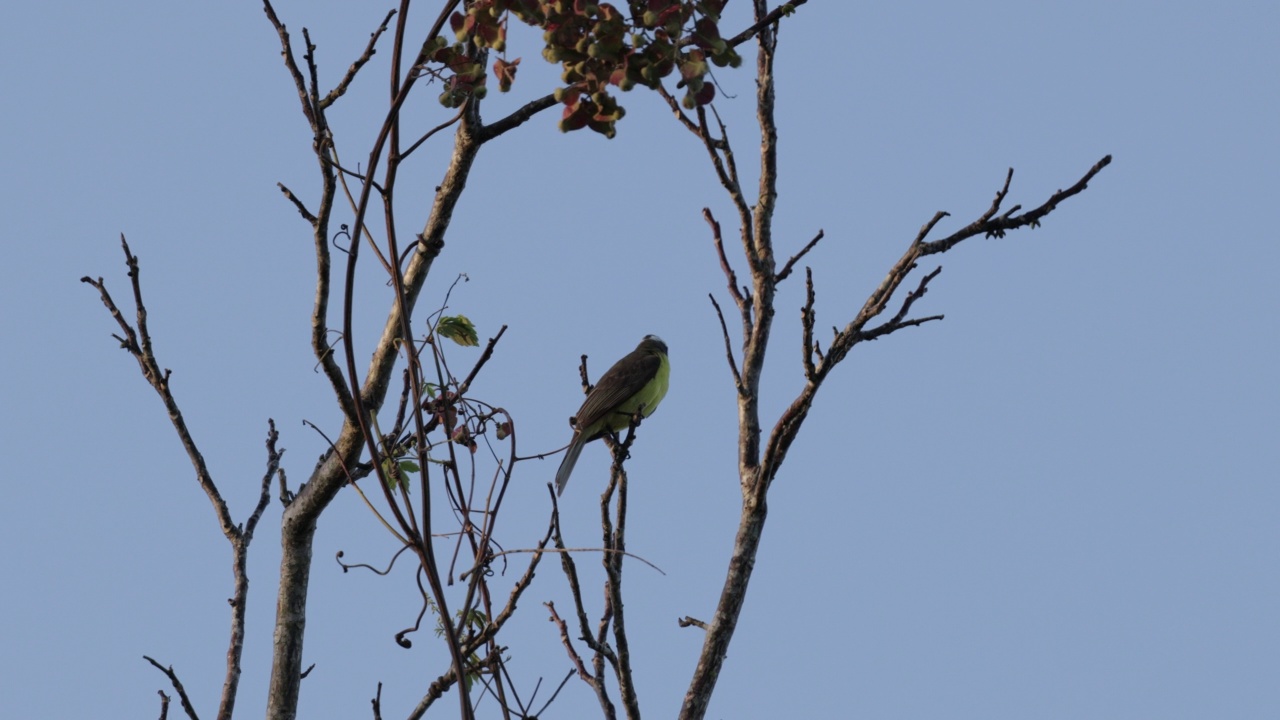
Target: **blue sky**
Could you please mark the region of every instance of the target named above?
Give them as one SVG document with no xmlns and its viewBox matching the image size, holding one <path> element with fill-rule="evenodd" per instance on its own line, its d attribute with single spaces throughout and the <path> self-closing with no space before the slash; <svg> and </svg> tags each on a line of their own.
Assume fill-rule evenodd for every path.
<svg viewBox="0 0 1280 720">
<path fill-rule="evenodd" d="M 1270 718 L 1280 715 L 1280 538 L 1277 232 L 1270 216 L 1280 184 L 1278 11 L 1274 3 L 868 4 L 812 1 L 785 24 L 777 61 L 781 180 L 776 232 L 779 255 L 790 256 L 821 228 L 827 237 L 809 257 L 818 287 L 818 328 L 845 324 L 927 218 L 945 209 L 944 233 L 980 215 L 1011 165 L 1016 169 L 1010 203 L 1036 204 L 1110 152 L 1114 164 L 1034 231 L 970 242 L 937 259 L 944 269 L 916 310 L 947 319 L 858 348 L 830 379 L 778 479 L 750 598 L 711 709 L 711 717 L 1040 718 Z M 307 345 L 313 267 L 308 230 L 274 186 L 277 181 L 312 199 L 317 189 L 309 136 L 271 29 L 257 4 L 125 2 L 14 5 L 0 24 L 7 255 L 0 267 L 1 390 L 9 480 L 0 518 L 6 582 L 0 597 L 0 714 L 9 717 L 154 717 L 165 680 L 141 656 L 175 666 L 202 713 L 211 714 L 221 685 L 230 592 L 229 552 L 156 396 L 110 336 L 115 327 L 81 275 L 103 276 L 120 302 L 128 299 L 119 232 L 140 256 L 156 349 L 198 442 L 237 519 L 250 513 L 263 467 L 266 418 L 276 419 L 291 482 L 302 482 L 325 445 L 302 421 L 335 430 L 339 415 Z M 629 620 L 643 708 L 656 718 L 674 714 L 701 643 L 675 619 L 712 613 L 738 515 L 733 394 L 708 291 L 728 302 L 700 209 L 708 205 L 727 225 L 732 215 L 700 149 L 647 92 L 632 92 L 616 139 L 556 132 L 554 111 L 484 149 L 423 302 L 434 307 L 458 272 L 471 278 L 450 300 L 488 336 L 510 327 L 477 392 L 517 417 L 522 453 L 550 450 L 568 441 L 565 419 L 578 407 L 577 356 L 588 354 L 597 373 L 652 331 L 671 345 L 672 387 L 633 453 L 629 547 L 667 572 L 628 566 Z M 341 573 L 333 553 L 379 564 L 394 547 L 354 495 L 342 494 L 320 523 L 311 598 L 302 717 L 362 717 L 380 680 L 386 717 L 400 717 L 447 662 L 428 641 L 402 651 L 391 639 L 415 614 L 412 577 Z M 264 707 L 279 540 L 273 503 L 253 544 L 248 635 L 239 710 L 253 717 Z M 296 38 L 309 26 L 330 87 L 388 8 L 374 3 L 281 2 L 276 7 Z M 520 681 L 554 683 L 570 668 L 540 602 L 565 599 L 564 579 L 544 567 L 508 640 Z M 799 390 L 799 278 L 782 291 L 762 407 L 768 423 Z M 509 501 L 506 547 L 529 547 L 542 532 L 555 460 L 524 464 Z M 375 64 L 333 115 L 347 158 L 361 158 L 380 117 L 386 66 Z M 563 502 L 570 545 L 593 545 L 606 453 L 589 446 Z M 754 144 L 751 75 L 720 71 L 721 108 L 746 171 Z M 529 34 L 512 38 L 511 56 L 524 56 L 515 92 L 485 102 L 489 120 L 553 86 Z M 399 212 L 412 225 L 412 197 L 426 202 L 449 146 L 433 142 L 404 182 Z M 573 680 L 556 706 L 560 717 L 589 716 L 595 701 Z M 388 290 L 368 274 L 363 321 L 385 312 Z M 446 117 L 427 92 L 410 111 L 423 129 Z"/>
</svg>

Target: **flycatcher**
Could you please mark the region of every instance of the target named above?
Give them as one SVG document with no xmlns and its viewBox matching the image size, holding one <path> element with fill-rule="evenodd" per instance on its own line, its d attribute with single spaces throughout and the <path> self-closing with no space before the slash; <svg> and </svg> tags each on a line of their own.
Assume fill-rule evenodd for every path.
<svg viewBox="0 0 1280 720">
<path fill-rule="evenodd" d="M 585 444 L 608 433 L 627 428 L 636 412 L 647 418 L 656 409 L 668 390 L 670 368 L 667 345 L 655 335 L 647 335 L 632 352 L 621 359 L 605 372 L 587 396 L 572 422 L 574 429 L 574 435 L 556 475 L 557 494 L 561 494 Z"/>
</svg>

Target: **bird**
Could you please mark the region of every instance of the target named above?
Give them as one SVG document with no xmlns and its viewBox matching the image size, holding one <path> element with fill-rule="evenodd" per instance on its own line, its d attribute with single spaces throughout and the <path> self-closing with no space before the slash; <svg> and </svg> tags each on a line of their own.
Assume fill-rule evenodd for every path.
<svg viewBox="0 0 1280 720">
<path fill-rule="evenodd" d="M 635 349 L 607 370 L 588 394 L 578 412 L 571 420 L 575 432 L 556 475 L 557 495 L 562 493 L 584 445 L 609 433 L 628 427 L 637 410 L 646 418 L 654 412 L 668 390 L 670 369 L 667 345 L 657 335 L 646 335 Z"/>
</svg>

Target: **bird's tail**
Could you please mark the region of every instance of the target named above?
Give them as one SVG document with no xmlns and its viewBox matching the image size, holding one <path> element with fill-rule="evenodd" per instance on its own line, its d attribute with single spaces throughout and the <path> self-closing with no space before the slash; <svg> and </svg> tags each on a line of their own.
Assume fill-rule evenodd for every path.
<svg viewBox="0 0 1280 720">
<path fill-rule="evenodd" d="M 574 437 L 568 448 L 556 475 L 556 481 L 557 495 L 562 494 L 565 486 L 572 472 L 585 443 L 581 434 L 575 433 Z"/>
</svg>

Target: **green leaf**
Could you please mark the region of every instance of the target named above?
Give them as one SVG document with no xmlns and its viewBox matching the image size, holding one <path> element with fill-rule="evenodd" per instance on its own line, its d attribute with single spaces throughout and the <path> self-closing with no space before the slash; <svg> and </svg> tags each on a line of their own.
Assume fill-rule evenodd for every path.
<svg viewBox="0 0 1280 720">
<path fill-rule="evenodd" d="M 403 485 L 406 490 L 411 487 L 408 483 L 406 478 L 403 472 L 404 468 L 404 463 L 398 462 L 392 457 L 384 457 L 380 463 L 383 474 L 386 478 L 390 487 L 394 490 Z"/>
<path fill-rule="evenodd" d="M 460 346 L 469 347 L 478 346 L 478 334 L 472 322 L 464 314 L 454 316 L 445 316 L 441 318 L 435 331 L 441 336 L 452 340 Z"/>
</svg>

